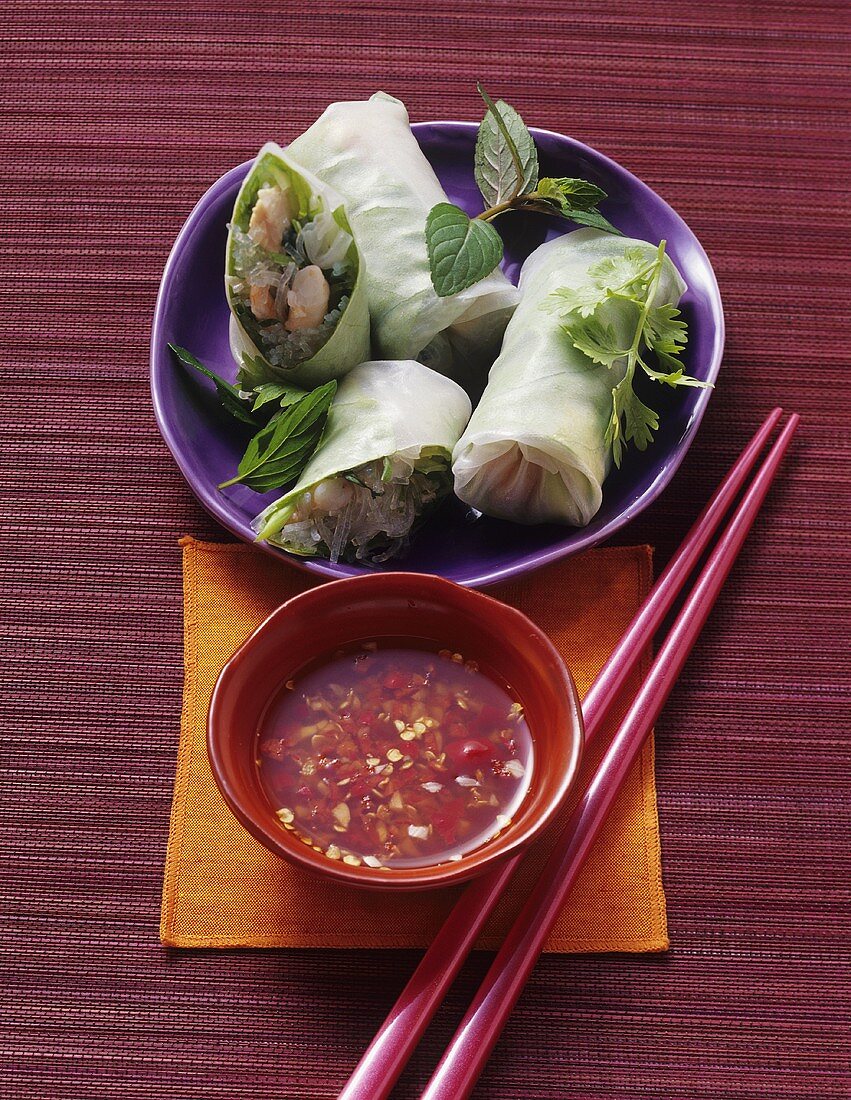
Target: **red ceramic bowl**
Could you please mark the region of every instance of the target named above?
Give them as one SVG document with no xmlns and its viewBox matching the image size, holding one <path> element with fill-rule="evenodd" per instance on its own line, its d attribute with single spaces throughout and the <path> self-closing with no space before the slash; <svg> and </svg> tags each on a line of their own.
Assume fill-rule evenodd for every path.
<svg viewBox="0 0 851 1100">
<path fill-rule="evenodd" d="M 478 592 L 431 575 L 388 573 L 351 578 L 320 585 L 283 604 L 255 631 L 222 670 L 214 690 L 208 720 L 208 748 L 213 774 L 227 804 L 244 827 L 271 851 L 306 868 L 355 885 L 382 889 L 421 888 L 461 882 L 483 872 L 493 863 L 528 846 L 553 819 L 577 775 L 583 740 L 581 711 L 573 679 L 547 636 L 520 612 Z M 374 869 L 329 859 L 283 830 L 260 784 L 256 761 L 257 731 L 266 706 L 284 682 L 305 665 L 350 643 L 383 637 L 428 640 L 438 648 L 449 647 L 493 669 L 518 693 L 533 740 L 534 761 L 529 791 L 511 823 L 496 838 L 455 862 L 423 867 Z"/>
</svg>

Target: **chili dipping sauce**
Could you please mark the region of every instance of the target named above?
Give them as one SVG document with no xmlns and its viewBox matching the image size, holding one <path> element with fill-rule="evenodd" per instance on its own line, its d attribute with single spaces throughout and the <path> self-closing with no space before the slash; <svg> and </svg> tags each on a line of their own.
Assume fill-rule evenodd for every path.
<svg viewBox="0 0 851 1100">
<path fill-rule="evenodd" d="M 492 839 L 508 825 L 527 793 L 533 765 L 533 746 L 521 703 L 509 687 L 457 652 L 428 650 L 409 640 L 397 642 L 362 642 L 300 672 L 271 702 L 260 724 L 257 759 L 261 783 L 282 827 L 333 860 L 376 868 L 429 866 L 457 860 Z"/>
</svg>

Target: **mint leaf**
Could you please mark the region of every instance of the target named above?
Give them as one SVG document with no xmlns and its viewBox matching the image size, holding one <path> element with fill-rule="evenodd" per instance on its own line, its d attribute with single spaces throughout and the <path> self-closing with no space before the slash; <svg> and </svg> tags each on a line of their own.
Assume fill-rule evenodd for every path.
<svg viewBox="0 0 851 1100">
<path fill-rule="evenodd" d="M 583 179 L 563 177 L 554 178 L 546 177 L 539 180 L 536 189 L 537 194 L 546 199 L 551 199 L 560 206 L 566 202 L 576 211 L 593 211 L 601 201 L 607 197 L 607 193 L 597 186 Z"/>
<path fill-rule="evenodd" d="M 480 83 L 479 91 L 488 109 L 479 128 L 475 150 L 474 167 L 475 178 L 487 206 L 492 207 L 512 200 L 521 194 L 534 190 L 538 179 L 538 159 L 534 140 L 517 111 L 502 100 L 493 102 Z"/>
<path fill-rule="evenodd" d="M 285 487 L 296 480 L 317 446 L 325 426 L 329 408 L 336 390 L 336 382 L 330 382 L 308 393 L 288 409 L 280 411 L 263 430 L 252 438 L 238 467 L 238 475 L 218 486 L 222 489 L 236 483 L 241 483 L 258 492 L 264 492 Z"/>
<path fill-rule="evenodd" d="M 181 364 L 193 368 L 213 381 L 223 408 L 235 418 L 254 427 L 258 426 L 259 420 L 252 416 L 250 408 L 240 396 L 237 388 L 207 368 L 193 355 L 186 349 L 169 342 L 168 346 Z"/>
<path fill-rule="evenodd" d="M 470 219 L 464 211 L 450 203 L 438 203 L 429 213 L 426 224 L 426 236 L 432 283 L 439 297 L 451 296 L 471 286 L 487 275 L 498 265 L 503 253 L 503 244 L 499 235 L 491 225 L 478 219 Z"/>
<path fill-rule="evenodd" d="M 617 235 L 623 235 L 598 210 L 598 203 L 607 197 L 606 192 L 588 181 L 576 178 L 564 177 L 545 177 L 539 181 L 536 190 L 528 196 L 528 204 L 531 208 L 541 210 L 548 213 L 556 213 L 579 224 L 595 227 Z"/>
<path fill-rule="evenodd" d="M 562 216 L 578 224 L 603 230 L 617 236 L 623 236 L 622 232 L 597 211 L 586 211 L 573 208 L 568 204 L 562 207 Z"/>
</svg>

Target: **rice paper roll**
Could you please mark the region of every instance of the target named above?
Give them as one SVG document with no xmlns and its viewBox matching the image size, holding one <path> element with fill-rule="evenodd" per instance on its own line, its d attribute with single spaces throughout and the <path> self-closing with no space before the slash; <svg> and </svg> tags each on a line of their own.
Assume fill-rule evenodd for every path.
<svg viewBox="0 0 851 1100">
<path fill-rule="evenodd" d="M 426 219 L 433 206 L 449 199 L 412 133 L 405 104 L 384 93 L 377 93 L 367 101 L 340 102 L 330 105 L 318 120 L 288 147 L 292 157 L 344 195 L 348 215 L 363 257 L 375 355 L 395 359 L 419 358 L 437 370 L 463 382 L 480 377 L 480 390 L 486 368 L 497 352 L 504 328 L 518 300 L 517 290 L 499 269 L 457 295 L 440 298 L 432 286 L 425 234 Z"/>
<path fill-rule="evenodd" d="M 331 406 L 324 435 L 293 490 L 265 509 L 252 523 L 258 537 L 295 554 L 367 562 L 383 562 L 405 550 L 414 527 L 451 491 L 451 453 L 471 415 L 470 397 L 455 383 L 414 360 L 366 362 L 353 369 L 340 383 Z"/>
<path fill-rule="evenodd" d="M 553 522 L 584 527 L 601 507 L 603 483 L 612 465 L 611 445 L 604 439 L 612 409 L 612 390 L 625 376 L 626 363 L 620 360 L 612 368 L 595 364 L 573 345 L 563 331 L 563 319 L 546 303 L 555 290 L 566 287 L 577 291 L 590 282 L 589 269 L 605 259 L 621 259 L 629 248 L 645 250 L 650 263 L 658 250 L 647 242 L 620 237 L 592 229 L 582 229 L 563 235 L 538 247 L 523 264 L 519 285 L 522 299 L 506 330 L 501 352 L 491 369 L 484 394 L 453 454 L 455 494 L 485 514 L 526 524 Z M 611 298 L 601 309 L 601 320 L 612 325 L 620 346 L 628 346 L 635 326 L 635 308 L 626 302 Z M 687 287 L 666 255 L 653 305 L 676 304 Z"/>
<path fill-rule="evenodd" d="M 262 147 L 236 198 L 227 241 L 225 287 L 231 312 L 230 331 L 231 350 L 242 369 L 241 378 L 252 385 L 267 381 L 286 381 L 309 389 L 341 376 L 369 356 L 369 316 L 361 259 L 347 219 L 342 199 L 333 189 L 293 162 L 290 156 L 273 142 Z"/>
</svg>

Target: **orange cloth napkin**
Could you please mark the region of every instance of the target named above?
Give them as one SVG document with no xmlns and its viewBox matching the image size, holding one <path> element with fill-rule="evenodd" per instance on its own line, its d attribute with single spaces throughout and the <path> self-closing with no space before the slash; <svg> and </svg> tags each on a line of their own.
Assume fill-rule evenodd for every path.
<svg viewBox="0 0 851 1100">
<path fill-rule="evenodd" d="M 180 947 L 426 947 L 462 888 L 399 894 L 359 890 L 321 879 L 272 855 L 241 828 L 225 805 L 211 776 L 205 745 L 205 723 L 213 685 L 223 664 L 262 620 L 283 601 L 318 582 L 243 544 L 208 544 L 185 537 L 183 547 L 185 637 L 185 683 L 180 743 L 162 902 L 161 937 L 163 944 Z M 654 750 L 649 740 L 544 949 L 557 952 L 654 951 L 668 947 L 653 764 Z M 584 695 L 652 583 L 651 549 L 647 547 L 597 549 L 496 588 L 491 593 L 522 610 L 552 636 Z M 528 856 L 477 946 L 495 949 L 528 893 L 553 831 Z M 584 772 L 595 764 L 623 712 L 622 705 L 585 758 Z"/>
</svg>

